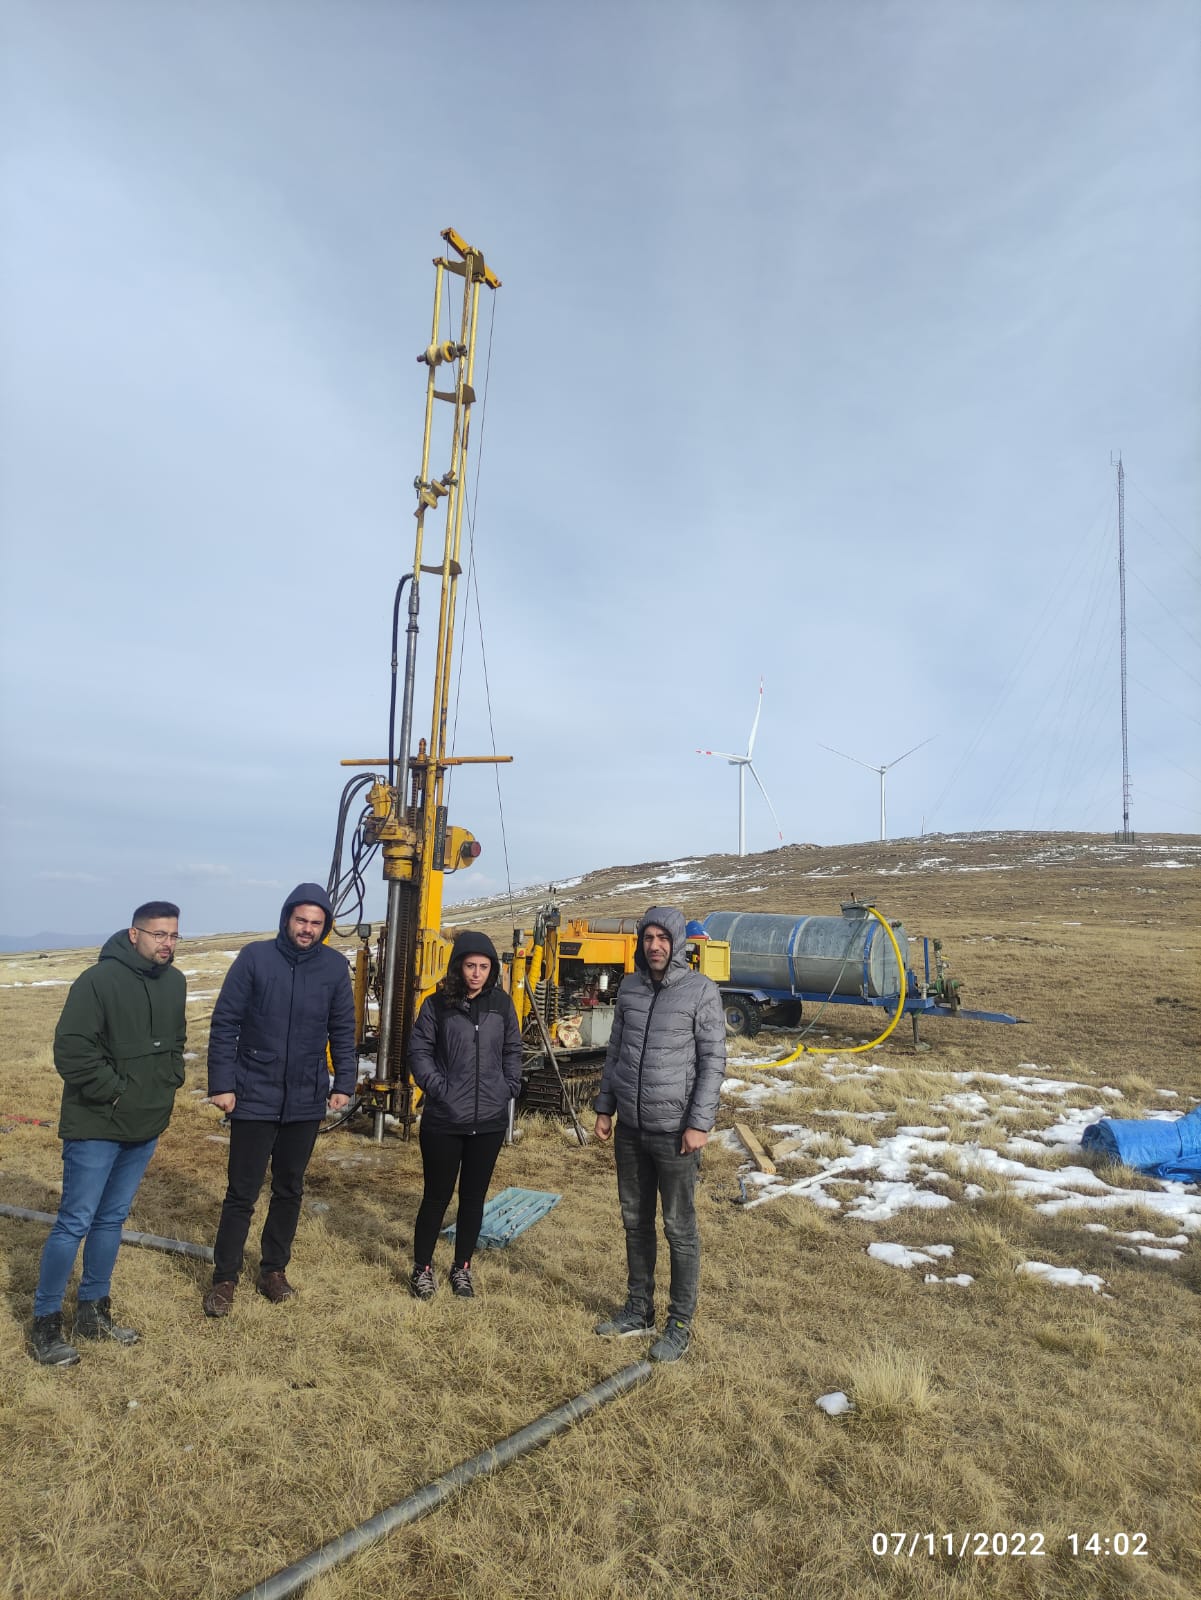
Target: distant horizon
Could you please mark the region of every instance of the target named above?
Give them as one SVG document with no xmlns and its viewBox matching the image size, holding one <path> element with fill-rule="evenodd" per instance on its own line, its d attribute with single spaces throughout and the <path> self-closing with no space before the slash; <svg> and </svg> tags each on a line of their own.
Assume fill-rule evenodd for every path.
<svg viewBox="0 0 1201 1600">
<path fill-rule="evenodd" d="M 1030 837 L 1088 839 L 1119 846 L 1124 843 L 1113 830 L 1054 829 L 1036 828 L 1010 829 L 976 828 L 897 836 L 883 840 L 869 839 L 821 845 L 804 841 L 790 841 L 738 857 L 735 851 L 721 850 L 678 854 L 603 865 L 570 874 L 547 874 L 485 894 L 468 894 L 455 899 L 444 898 L 444 911 L 502 901 L 509 895 L 524 897 L 556 888 L 576 888 L 584 879 L 603 874 L 671 864 L 684 860 L 700 862 L 714 857 L 750 860 L 797 849 L 822 851 L 889 847 L 941 839 L 978 840 Z M 58 930 L 43 930 L 27 935 L 0 934 L 0 954 L 20 954 L 56 950 L 99 948 L 108 938 L 129 924 L 121 922 L 104 934 L 81 934 Z M 1201 845 L 1201 833 L 1149 830 L 1143 834 L 1134 829 L 1130 847 L 1160 842 Z M 271 924 L 239 929 L 188 930 L 184 917 L 183 941 L 242 936 L 246 934 L 271 935 Z M 375 926 L 383 922 L 382 914 L 364 918 Z M 383 891 L 383 880 L 373 887 Z"/>
</svg>

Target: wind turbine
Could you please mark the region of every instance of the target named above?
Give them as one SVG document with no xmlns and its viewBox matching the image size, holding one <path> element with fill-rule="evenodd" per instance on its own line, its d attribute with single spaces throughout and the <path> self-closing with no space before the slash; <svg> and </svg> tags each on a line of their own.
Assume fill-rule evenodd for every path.
<svg viewBox="0 0 1201 1600">
<path fill-rule="evenodd" d="M 778 841 L 783 842 L 783 835 L 772 803 L 753 765 L 752 753 L 763 704 L 763 678 L 760 679 L 758 703 L 748 740 L 747 752 L 743 755 L 698 749 L 696 753 L 725 760 L 738 769 L 738 856 L 745 857 L 745 777 L 748 770 L 761 791 L 776 824 Z"/>
<path fill-rule="evenodd" d="M 856 758 L 822 744 L 819 746 L 880 775 L 880 841 L 886 840 L 886 811 L 885 778 L 887 771 L 930 742 L 936 736 L 931 736 L 891 762 L 877 767 L 864 763 Z"/>
</svg>

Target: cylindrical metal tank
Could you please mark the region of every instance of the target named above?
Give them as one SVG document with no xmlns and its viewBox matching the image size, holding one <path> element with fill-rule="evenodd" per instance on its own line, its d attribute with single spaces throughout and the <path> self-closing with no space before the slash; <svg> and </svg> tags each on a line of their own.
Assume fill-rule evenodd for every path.
<svg viewBox="0 0 1201 1600">
<path fill-rule="evenodd" d="M 843 916 L 800 916 L 714 911 L 703 920 L 706 936 L 730 943 L 730 986 L 826 995 L 834 994 L 872 999 L 892 997 L 900 992 L 896 956 L 883 928 L 862 906 L 844 907 Z M 890 923 L 907 967 L 909 962 L 907 937 L 899 923 Z"/>
</svg>

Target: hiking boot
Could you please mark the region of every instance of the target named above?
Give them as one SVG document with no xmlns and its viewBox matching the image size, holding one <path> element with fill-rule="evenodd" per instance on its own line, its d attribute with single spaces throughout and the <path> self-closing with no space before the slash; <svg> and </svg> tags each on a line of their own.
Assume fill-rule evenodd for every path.
<svg viewBox="0 0 1201 1600">
<path fill-rule="evenodd" d="M 230 1313 L 237 1288 L 237 1283 L 231 1279 L 213 1284 L 203 1297 L 202 1305 L 205 1316 L 215 1318 L 225 1317 Z"/>
<path fill-rule="evenodd" d="M 450 1271 L 449 1278 L 452 1292 L 456 1297 L 465 1298 L 474 1298 L 474 1290 L 470 1262 L 466 1262 L 460 1265 L 453 1265 Z"/>
<path fill-rule="evenodd" d="M 298 1291 L 288 1282 L 284 1270 L 261 1271 L 256 1286 L 257 1292 L 274 1304 L 280 1304 L 294 1297 Z"/>
<path fill-rule="evenodd" d="M 669 1362 L 677 1360 L 685 1354 L 690 1344 L 690 1330 L 688 1324 L 676 1318 L 669 1318 L 663 1334 L 652 1346 L 649 1353 L 651 1359 L 657 1362 Z"/>
<path fill-rule="evenodd" d="M 436 1292 L 437 1284 L 432 1264 L 422 1266 L 415 1266 L 410 1276 L 409 1283 L 410 1294 L 422 1301 L 430 1301 Z"/>
<path fill-rule="evenodd" d="M 68 1366 L 76 1364 L 80 1358 L 78 1350 L 64 1339 L 62 1332 L 62 1313 L 60 1311 L 33 1318 L 31 1333 L 31 1345 L 34 1359 L 41 1364 L 49 1366 Z"/>
<path fill-rule="evenodd" d="M 623 1308 L 597 1324 L 594 1329 L 596 1335 L 607 1338 L 643 1335 L 654 1335 L 656 1331 L 653 1315 L 641 1311 L 627 1303 Z"/>
<path fill-rule="evenodd" d="M 75 1338 L 92 1339 L 110 1339 L 125 1347 L 138 1342 L 139 1335 L 134 1329 L 117 1325 L 112 1320 L 110 1298 L 106 1296 L 94 1301 L 77 1302 L 73 1331 Z"/>
</svg>

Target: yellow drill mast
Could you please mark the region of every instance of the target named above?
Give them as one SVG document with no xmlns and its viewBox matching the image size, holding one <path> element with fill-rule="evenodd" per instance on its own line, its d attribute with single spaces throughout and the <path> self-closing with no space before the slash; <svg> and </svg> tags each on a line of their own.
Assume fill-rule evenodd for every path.
<svg viewBox="0 0 1201 1600">
<path fill-rule="evenodd" d="M 501 287 L 481 253 L 448 228 L 441 235 L 449 250 L 436 259 L 431 341 L 416 359 L 427 368 L 424 432 L 419 473 L 413 484 L 417 495 L 415 548 L 408 588 L 408 620 L 400 731 L 386 758 L 346 759 L 344 766 L 387 767 L 387 777 L 375 775 L 368 797 L 371 813 L 364 831 L 365 843 L 380 845 L 387 890 L 387 919 L 380 947 L 380 1007 L 376 1069 L 369 1091 L 377 1140 L 382 1138 L 386 1111 L 409 1123 L 410 1089 L 405 1059 L 408 1036 L 419 1007 L 445 972 L 451 943 L 441 933 L 444 874 L 471 864 L 481 849 L 467 829 L 449 826 L 442 788 L 451 766 L 512 759 L 493 756 L 464 757 L 447 755 L 446 737 L 467 471 L 470 416 L 475 399 L 474 377 L 477 320 L 482 287 Z M 437 583 L 438 623 L 431 730 L 411 753 L 418 619 L 423 582 Z M 440 553 L 434 562 L 426 562 L 426 523 L 445 507 Z M 439 441 L 448 446 L 449 464 L 440 476 L 431 476 L 431 462 Z M 462 297 L 453 294 L 455 278 L 462 280 Z"/>
</svg>

